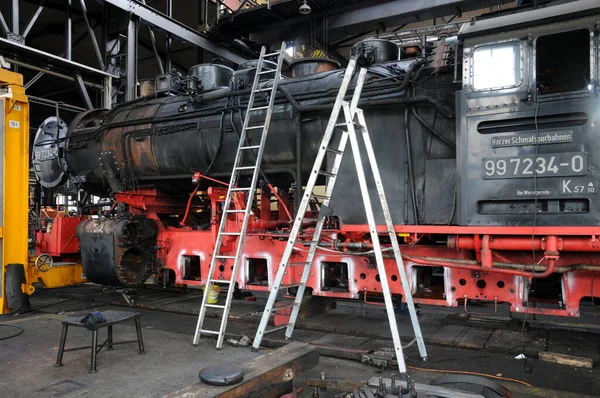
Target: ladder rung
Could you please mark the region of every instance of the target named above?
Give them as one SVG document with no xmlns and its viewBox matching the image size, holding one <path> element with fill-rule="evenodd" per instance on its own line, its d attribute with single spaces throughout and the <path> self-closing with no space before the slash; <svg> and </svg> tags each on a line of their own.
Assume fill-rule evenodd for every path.
<svg viewBox="0 0 600 398">
<path fill-rule="evenodd" d="M 253 108 L 248 109 L 248 111 L 256 111 L 265 110 L 269 108 L 269 106 L 263 106 L 259 107 Z"/>
<path fill-rule="evenodd" d="M 286 266 L 293 266 L 306 265 L 313 264 L 310 262 L 288 262 Z"/>
<path fill-rule="evenodd" d="M 280 289 L 288 289 L 290 288 L 303 286 L 304 284 L 300 283 L 295 283 L 286 285 L 282 285 L 281 284 Z"/>
<path fill-rule="evenodd" d="M 291 308 L 295 306 L 296 306 L 295 302 L 290 302 L 280 306 L 274 306 L 272 309 L 272 311 L 278 311 L 284 309 Z"/>
<path fill-rule="evenodd" d="M 317 222 L 321 220 L 317 218 L 316 218 L 303 218 L 303 221 L 306 222 Z"/>
<path fill-rule="evenodd" d="M 311 196 L 315 198 L 318 198 L 323 200 L 326 199 L 330 199 L 330 196 L 318 194 L 312 193 Z"/>
<path fill-rule="evenodd" d="M 336 154 L 339 155 L 343 154 L 344 152 L 337 149 L 338 148 L 327 147 L 326 150 L 328 151 Z"/>
<path fill-rule="evenodd" d="M 225 305 L 211 304 L 206 304 L 204 305 L 208 308 L 210 308 L 225 309 L 226 307 Z"/>
<path fill-rule="evenodd" d="M 248 191 L 252 188 L 246 187 L 242 187 L 244 188 L 231 188 L 230 190 L 235 192 L 244 191 Z"/>
<path fill-rule="evenodd" d="M 241 232 L 222 232 L 221 235 L 226 236 L 240 236 L 241 234 Z"/>
<path fill-rule="evenodd" d="M 262 57 L 264 58 L 271 57 L 277 55 L 278 55 L 282 52 L 279 51 L 275 51 L 277 52 L 269 53 L 266 54 Z"/>
<path fill-rule="evenodd" d="M 324 171 L 319 171 L 319 174 L 324 176 L 331 177 L 336 177 L 337 175 L 337 174 Z"/>
<path fill-rule="evenodd" d="M 230 284 L 233 282 L 229 280 L 224 280 L 210 279 L 209 282 L 212 283 L 221 283 Z"/>
<path fill-rule="evenodd" d="M 220 255 L 216 255 L 215 258 L 220 259 L 235 259 L 236 257 L 236 256 Z"/>
<path fill-rule="evenodd" d="M 272 91 L 273 87 L 264 87 L 266 88 L 261 88 L 254 90 L 255 93 L 258 92 Z"/>
<path fill-rule="evenodd" d="M 220 333 L 219 331 L 207 330 L 203 329 L 199 329 L 200 334 L 201 333 L 208 334 L 220 335 Z"/>
<path fill-rule="evenodd" d="M 247 170 L 256 169 L 256 166 L 239 166 L 234 169 L 238 170 Z"/>
<path fill-rule="evenodd" d="M 247 211 L 245 210 L 241 210 L 235 209 L 237 210 L 226 210 L 225 213 L 244 213 Z"/>
<path fill-rule="evenodd" d="M 247 150 L 256 149 L 260 148 L 260 145 L 255 145 L 251 146 L 243 146 L 238 149 L 242 150 Z"/>
<path fill-rule="evenodd" d="M 275 69 L 271 69 L 273 70 L 267 70 L 259 72 L 256 74 L 261 75 L 270 73 L 274 73 L 278 71 Z"/>
<path fill-rule="evenodd" d="M 266 330 L 262 333 L 265 334 L 272 333 L 280 330 L 285 329 L 288 327 L 288 324 L 286 324 L 284 325 L 278 326 L 271 329 Z"/>
<path fill-rule="evenodd" d="M 260 129 L 259 128 L 261 129 L 265 127 L 264 125 L 258 125 L 254 126 L 248 126 L 247 125 L 246 130 L 256 129 Z"/>
<path fill-rule="evenodd" d="M 346 127 L 347 125 L 347 123 L 346 122 L 340 122 L 342 123 L 337 123 L 336 122 L 335 127 Z M 358 126 L 359 124 L 355 122 L 352 122 L 353 125 Z"/>
<path fill-rule="evenodd" d="M 317 244 L 320 242 L 318 241 L 300 241 L 296 242 L 298 243 L 305 246 L 309 246 L 316 243 Z"/>
</svg>

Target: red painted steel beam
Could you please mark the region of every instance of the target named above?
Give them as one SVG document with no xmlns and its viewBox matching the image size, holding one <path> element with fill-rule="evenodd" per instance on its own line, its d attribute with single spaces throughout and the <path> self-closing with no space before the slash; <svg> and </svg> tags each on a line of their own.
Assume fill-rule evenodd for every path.
<svg viewBox="0 0 600 398">
<path fill-rule="evenodd" d="M 568 235 L 575 236 L 600 236 L 600 226 L 592 226 L 579 227 L 565 226 L 538 226 L 534 227 L 528 226 L 512 227 L 448 226 L 414 225 L 395 225 L 395 231 L 398 233 L 411 233 L 426 234 L 449 235 L 522 235 L 526 236 L 555 235 L 564 236 Z M 369 233 L 368 225 L 345 224 L 342 228 L 342 232 L 347 233 Z M 377 225 L 377 231 L 383 233 L 387 233 L 387 229 L 385 225 Z"/>
</svg>

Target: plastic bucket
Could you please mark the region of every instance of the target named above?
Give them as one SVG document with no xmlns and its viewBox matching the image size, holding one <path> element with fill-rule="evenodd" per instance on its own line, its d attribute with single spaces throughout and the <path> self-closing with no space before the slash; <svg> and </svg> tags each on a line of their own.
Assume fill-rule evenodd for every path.
<svg viewBox="0 0 600 398">
<path fill-rule="evenodd" d="M 216 285 L 210 283 L 210 287 L 208 295 L 207 303 L 210 304 L 216 304 L 218 301 L 220 291 L 220 287 Z M 204 285 L 203 288 L 204 294 L 206 294 L 206 285 Z"/>
</svg>

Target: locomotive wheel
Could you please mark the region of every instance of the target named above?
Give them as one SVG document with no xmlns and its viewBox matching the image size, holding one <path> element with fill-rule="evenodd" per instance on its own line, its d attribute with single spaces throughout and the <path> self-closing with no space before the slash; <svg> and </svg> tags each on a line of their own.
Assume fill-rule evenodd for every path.
<svg viewBox="0 0 600 398">
<path fill-rule="evenodd" d="M 41 254 L 36 258 L 35 263 L 36 268 L 41 272 L 46 272 L 50 270 L 53 266 L 53 260 L 51 256 L 47 254 Z"/>
</svg>

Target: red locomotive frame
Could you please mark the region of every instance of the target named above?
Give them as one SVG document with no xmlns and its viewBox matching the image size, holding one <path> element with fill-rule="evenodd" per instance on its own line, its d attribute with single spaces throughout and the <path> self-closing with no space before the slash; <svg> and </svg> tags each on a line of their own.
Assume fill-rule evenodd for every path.
<svg viewBox="0 0 600 398">
<path fill-rule="evenodd" d="M 595 272 L 600 270 L 600 227 L 474 227 L 452 226 L 398 225 L 395 230 L 404 240 L 401 249 L 415 301 L 422 304 L 445 306 L 467 305 L 472 300 L 510 304 L 510 312 L 576 317 L 580 315 L 580 300 L 585 297 L 600 297 L 600 278 L 595 278 Z M 156 249 L 157 269 L 170 270 L 176 284 L 203 286 L 210 264 L 221 214 L 218 210 L 226 195 L 227 189 L 211 187 L 207 192 L 211 205 L 211 228 L 207 230 L 193 230 L 190 226 L 165 227 L 156 214 L 163 212 L 170 212 L 185 205 L 153 190 L 144 190 L 115 194 L 116 200 L 129 205 L 133 212 L 155 220 L 159 228 Z M 362 299 L 367 300 L 367 294 L 378 293 L 380 289 L 379 276 L 373 262 L 367 255 L 370 248 L 367 225 L 344 225 L 339 229 L 329 229 L 323 233 L 324 245 L 317 253 L 307 285 L 315 296 Z M 240 288 L 268 292 L 287 241 L 286 232 L 290 230 L 287 196 L 282 192 L 276 197 L 279 205 L 276 211 L 271 211 L 271 195 L 276 192 L 263 189 L 260 194 L 260 205 L 250 223 L 243 251 L 243 262 L 236 280 Z M 527 303 L 528 283 L 533 279 L 547 278 L 554 273 L 562 276 L 562 296 L 550 302 Z M 418 285 L 418 274 L 425 267 L 443 267 L 443 286 L 443 290 L 423 293 Z M 323 268 L 322 263 L 347 264 L 347 284 L 345 289 L 326 289 L 323 284 L 329 271 Z M 392 293 L 401 295 L 403 291 L 393 259 L 385 259 Z M 186 256 L 197 256 L 195 276 L 185 275 L 182 259 Z M 230 279 L 231 265 L 225 259 L 216 274 L 218 279 Z M 227 231 L 239 231 L 240 215 L 230 215 Z M 290 272 L 284 278 L 283 284 L 291 284 L 297 281 L 300 273 Z M 306 252 L 299 248 L 291 259 L 299 263 L 305 260 Z M 436 237 L 443 237 L 447 245 L 421 243 Z M 309 226 L 304 232 L 308 242 L 313 235 Z M 230 240 L 231 251 L 235 248 L 234 237 L 225 237 Z M 192 206 L 192 211 L 200 210 Z"/>
</svg>

